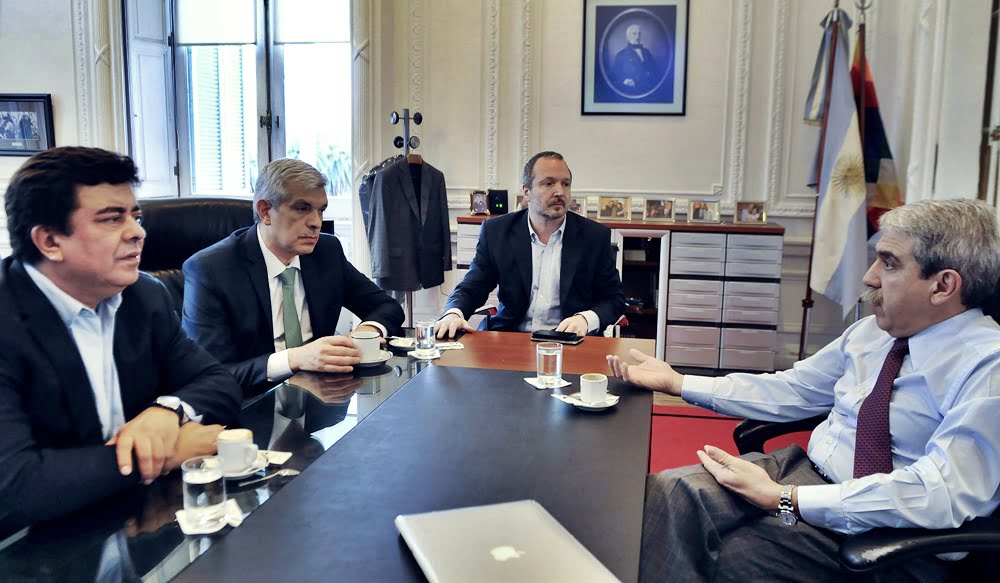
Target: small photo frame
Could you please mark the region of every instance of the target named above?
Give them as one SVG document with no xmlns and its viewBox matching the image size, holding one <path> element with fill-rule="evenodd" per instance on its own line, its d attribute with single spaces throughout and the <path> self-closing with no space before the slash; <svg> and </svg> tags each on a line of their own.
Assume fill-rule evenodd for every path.
<svg viewBox="0 0 1000 583">
<path fill-rule="evenodd" d="M 631 202 L 629 197 L 621 197 L 599 196 L 598 213 L 598 218 L 612 220 L 631 220 Z"/>
<path fill-rule="evenodd" d="M 687 222 L 716 223 L 720 223 L 719 205 L 719 201 L 695 200 L 689 200 L 688 205 Z"/>
<path fill-rule="evenodd" d="M 674 211 L 675 199 L 646 199 L 643 209 L 643 220 L 653 222 L 674 222 Z"/>
<path fill-rule="evenodd" d="M 578 214 L 578 215 L 586 217 L 587 213 L 586 208 L 587 199 L 584 197 L 582 198 L 571 198 L 569 202 L 568 209 L 571 212 Z"/>
<path fill-rule="evenodd" d="M 30 156 L 55 146 L 51 94 L 0 94 L 0 156 Z"/>
<path fill-rule="evenodd" d="M 766 216 L 765 207 L 763 202 L 756 202 L 748 201 L 746 202 L 740 202 L 736 203 L 736 209 L 734 215 L 734 223 L 739 224 L 766 224 Z"/>
<path fill-rule="evenodd" d="M 523 194 L 521 195 L 517 195 L 516 197 L 514 210 L 517 211 L 527 209 L 528 205 Z"/>
<path fill-rule="evenodd" d="M 475 190 L 470 193 L 470 210 L 472 215 L 490 215 L 488 204 L 488 195 L 486 191 Z"/>
</svg>

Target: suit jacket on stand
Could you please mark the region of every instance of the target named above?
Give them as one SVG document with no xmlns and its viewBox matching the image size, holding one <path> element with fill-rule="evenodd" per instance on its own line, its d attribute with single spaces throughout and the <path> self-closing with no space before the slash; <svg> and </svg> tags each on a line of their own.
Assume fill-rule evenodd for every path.
<svg viewBox="0 0 1000 583">
<path fill-rule="evenodd" d="M 408 291 L 439 286 L 444 280 L 444 271 L 452 269 L 452 258 L 447 200 L 444 174 L 429 164 L 423 161 L 419 193 L 415 192 L 409 165 L 405 157 L 386 168 L 376 176 L 370 209 L 371 213 L 368 235 L 373 267 L 373 278 L 377 285 L 385 290 Z"/>
</svg>

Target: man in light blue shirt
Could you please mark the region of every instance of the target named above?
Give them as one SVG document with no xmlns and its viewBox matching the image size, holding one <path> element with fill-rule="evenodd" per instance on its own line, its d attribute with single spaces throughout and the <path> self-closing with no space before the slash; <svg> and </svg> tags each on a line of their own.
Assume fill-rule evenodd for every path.
<svg viewBox="0 0 1000 583">
<path fill-rule="evenodd" d="M 617 376 L 637 385 L 683 397 L 688 402 L 729 415 L 775 421 L 788 421 L 830 413 L 811 435 L 807 455 L 797 446 L 738 458 L 710 445 L 697 452 L 703 465 L 666 471 L 648 478 L 641 573 L 644 580 L 701 580 L 719 578 L 766 579 L 798 573 L 811 581 L 843 579 L 836 555 L 843 536 L 879 527 L 949 528 L 976 517 L 990 515 L 1000 503 L 1000 430 L 1000 326 L 980 308 L 992 298 L 1000 277 L 1000 241 L 995 210 L 977 200 L 922 201 L 889 211 L 879 221 L 883 234 L 876 247 L 877 258 L 864 277 L 874 315 L 851 325 L 841 337 L 787 371 L 765 375 L 733 374 L 718 379 L 679 374 L 666 363 L 633 350 L 636 366 L 609 354 L 608 361 Z M 942 578 L 947 565 L 933 556 L 906 562 L 896 574 L 929 581 Z"/>
</svg>

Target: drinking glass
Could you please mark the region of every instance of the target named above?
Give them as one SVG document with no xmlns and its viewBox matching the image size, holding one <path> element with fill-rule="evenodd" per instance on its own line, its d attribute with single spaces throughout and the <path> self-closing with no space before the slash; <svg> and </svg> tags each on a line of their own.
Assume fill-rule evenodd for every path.
<svg viewBox="0 0 1000 583">
<path fill-rule="evenodd" d="M 562 372 L 563 344 L 551 342 L 538 343 L 536 350 L 537 380 L 539 385 L 547 387 L 555 387 L 561 385 Z"/>
<path fill-rule="evenodd" d="M 182 464 L 183 498 L 184 508 L 191 520 L 197 528 L 204 529 L 217 526 L 221 527 L 225 519 L 225 513 L 226 489 L 222 469 L 217 459 L 213 456 L 200 456 L 186 460 Z"/>
<path fill-rule="evenodd" d="M 423 353 L 427 353 L 433 351 L 436 346 L 436 340 L 434 332 L 435 321 L 431 320 L 421 320 L 415 322 L 415 349 Z"/>
</svg>

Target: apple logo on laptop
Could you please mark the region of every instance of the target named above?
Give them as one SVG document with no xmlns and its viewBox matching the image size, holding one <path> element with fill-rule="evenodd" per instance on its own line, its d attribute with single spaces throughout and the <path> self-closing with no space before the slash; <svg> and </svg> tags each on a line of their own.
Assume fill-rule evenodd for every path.
<svg viewBox="0 0 1000 583">
<path fill-rule="evenodd" d="M 493 548 L 490 552 L 495 561 L 504 562 L 511 559 L 516 559 L 526 554 L 526 551 L 517 550 L 513 546 L 505 545 Z"/>
</svg>

